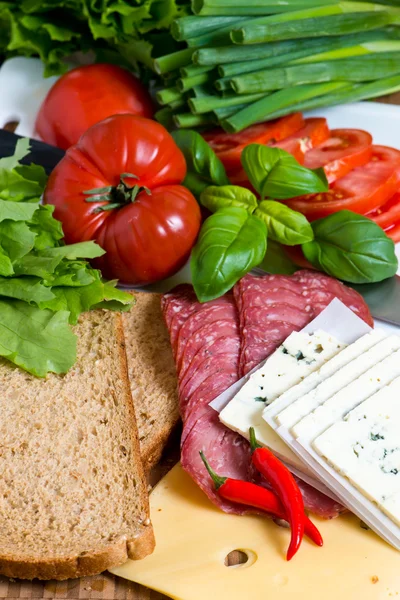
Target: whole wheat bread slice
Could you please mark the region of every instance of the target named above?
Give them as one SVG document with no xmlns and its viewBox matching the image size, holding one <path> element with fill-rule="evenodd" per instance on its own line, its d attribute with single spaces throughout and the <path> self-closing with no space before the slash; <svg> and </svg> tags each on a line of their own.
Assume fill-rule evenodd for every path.
<svg viewBox="0 0 400 600">
<path fill-rule="evenodd" d="M 149 292 L 132 292 L 136 298 L 136 302 L 131 311 L 123 314 L 123 320 L 126 343 L 126 349 L 128 361 L 128 369 L 139 434 L 140 448 L 143 464 L 146 471 L 157 463 L 172 431 L 179 420 L 179 414 L 176 371 L 171 348 L 168 332 L 164 322 L 161 310 L 161 295 Z"/>
<path fill-rule="evenodd" d="M 76 365 L 64 376 L 50 375 L 45 379 L 38 379 L 20 370 L 2 359 L 0 364 L 0 573 L 16 578 L 65 579 L 95 574 L 125 562 L 127 558 L 139 559 L 151 552 L 154 546 L 153 530 L 149 518 L 148 497 L 140 456 L 136 425 L 129 385 L 121 315 L 113 312 L 95 311 L 82 316 L 75 330 L 78 335 L 78 359 Z"/>
</svg>

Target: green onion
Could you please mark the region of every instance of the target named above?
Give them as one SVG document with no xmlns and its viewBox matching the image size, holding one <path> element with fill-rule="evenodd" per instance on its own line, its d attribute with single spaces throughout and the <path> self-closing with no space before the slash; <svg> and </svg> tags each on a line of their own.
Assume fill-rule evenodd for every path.
<svg viewBox="0 0 400 600">
<path fill-rule="evenodd" d="M 315 6 L 315 0 L 289 0 L 285 2 L 278 0 L 252 0 L 244 1 L 242 5 L 241 0 L 192 0 L 192 11 L 197 15 L 203 16 L 210 15 L 265 15 L 274 13 L 278 13 L 296 10 Z M 332 0 L 318 0 L 318 5 L 328 4 L 332 4 Z"/>
<path fill-rule="evenodd" d="M 164 107 L 158 111 L 154 114 L 154 118 L 160 123 L 168 130 L 174 128 L 175 124 L 173 118 L 174 114 L 173 110 L 169 107 Z"/>
<path fill-rule="evenodd" d="M 256 94 L 245 96 L 241 96 L 232 94 L 227 97 L 212 96 L 212 95 L 193 98 L 188 99 L 188 103 L 191 111 L 196 114 L 206 113 L 219 108 L 236 106 L 245 103 L 255 102 L 266 95 L 264 94 Z"/>
<path fill-rule="evenodd" d="M 247 45 L 241 46 L 233 45 L 214 48 L 201 48 L 195 51 L 192 57 L 194 63 L 200 65 L 221 65 L 225 66 L 229 63 L 241 63 L 285 55 L 292 52 L 303 52 L 309 48 L 311 54 L 319 50 L 320 45 L 323 51 L 332 47 L 341 47 L 343 44 L 347 46 L 372 40 L 385 39 L 399 39 L 400 32 L 395 27 L 385 27 L 387 28 L 366 32 L 360 32 L 353 35 L 350 41 L 349 36 L 325 37 L 312 38 L 308 40 L 305 48 L 296 40 L 288 40 L 261 44 Z M 336 44 L 327 48 L 325 44 Z M 225 73 L 221 72 L 221 76 L 225 76 Z"/>
<path fill-rule="evenodd" d="M 165 88 L 156 92 L 156 97 L 159 104 L 164 105 L 169 104 L 178 100 L 181 100 L 182 96 L 182 92 L 175 86 L 169 88 Z"/>
<path fill-rule="evenodd" d="M 400 30 L 392 28 L 388 28 L 369 32 L 365 32 L 357 33 L 351 36 L 339 36 L 315 38 L 309 39 L 306 44 L 299 43 L 298 40 L 292 40 L 281 42 L 273 42 L 264 45 L 246 46 L 242 49 L 246 51 L 258 47 L 270 46 L 271 54 L 267 57 L 258 60 L 239 62 L 231 64 L 223 64 L 218 67 L 218 72 L 221 77 L 230 77 L 260 70 L 264 68 L 269 68 L 283 64 L 306 62 L 315 62 L 314 57 L 320 53 L 349 47 L 357 44 L 361 44 L 365 42 L 385 40 L 400 39 Z M 236 50 L 242 48 L 236 46 Z"/>
<path fill-rule="evenodd" d="M 185 106 L 186 103 L 183 94 L 180 99 L 168 103 L 168 108 L 172 109 L 173 110 L 181 108 L 181 107 Z"/>
<path fill-rule="evenodd" d="M 400 91 L 400 76 L 399 75 L 389 78 L 387 78 L 372 82 L 360 84 L 350 84 L 337 91 L 303 101 L 284 108 L 279 109 L 269 114 L 268 119 L 273 119 L 282 117 L 293 112 L 317 109 L 323 107 L 359 101 L 394 93 Z"/>
<path fill-rule="evenodd" d="M 298 103 L 325 94 L 327 94 L 347 85 L 344 81 L 320 84 L 297 86 L 295 94 L 293 88 L 288 88 L 266 96 L 256 101 L 234 115 L 224 120 L 222 124 L 225 130 L 231 133 L 240 131 L 245 128 L 256 122 L 271 119 L 270 115 L 283 108 L 289 108 L 288 112 L 293 112 L 294 98 Z M 247 98 L 250 96 L 239 96 L 239 98 Z"/>
<path fill-rule="evenodd" d="M 247 104 L 240 104 L 242 105 L 224 107 L 213 110 L 214 115 L 215 115 L 219 122 L 233 115 L 247 106 L 249 105 Z"/>
<path fill-rule="evenodd" d="M 230 35 L 233 27 L 241 25 L 241 26 L 246 25 L 251 23 L 254 19 L 249 19 L 246 17 L 239 17 L 240 21 L 239 21 L 234 25 L 229 25 L 202 35 L 198 35 L 192 38 L 188 38 L 186 41 L 187 45 L 191 48 L 195 48 L 207 46 L 223 46 L 231 43 Z"/>
<path fill-rule="evenodd" d="M 233 29 L 231 36 L 232 41 L 237 44 L 250 44 L 273 41 L 348 34 L 363 31 L 380 28 L 399 19 L 399 10 L 395 8 L 388 8 L 377 4 L 350 2 L 343 2 L 334 5 L 259 18 L 243 24 L 238 28 Z"/>
<path fill-rule="evenodd" d="M 215 120 L 212 114 L 207 114 L 195 115 L 191 113 L 184 113 L 178 114 L 173 116 L 173 121 L 176 126 L 180 128 L 190 128 L 208 125 L 215 124 Z"/>
<path fill-rule="evenodd" d="M 334 60 L 323 62 L 297 65 L 251 73 L 233 78 L 230 83 L 234 91 L 239 94 L 247 94 L 272 91 L 307 84 L 342 80 L 352 82 L 360 82 L 392 76 L 400 72 L 400 52 L 386 52 Z"/>
<path fill-rule="evenodd" d="M 234 25 L 244 20 L 236 16 L 222 16 L 224 17 L 215 16 L 205 17 L 201 19 L 195 16 L 186 16 L 175 20 L 172 24 L 170 31 L 175 40 L 180 41 L 184 41 L 191 38 L 204 35 L 225 27 Z"/>
<path fill-rule="evenodd" d="M 333 50 L 320 53 L 293 61 L 292 64 L 307 64 L 319 62 L 336 60 L 340 59 L 360 56 L 377 53 L 394 53 L 400 51 L 400 41 L 391 40 L 389 41 L 372 41 L 357 45 L 352 45 L 347 47 L 343 47 Z M 348 36 L 350 39 L 356 36 Z"/>
<path fill-rule="evenodd" d="M 175 70 L 190 64 L 194 50 L 189 48 L 189 49 L 180 50 L 176 52 L 155 59 L 153 63 L 155 72 L 159 74 L 164 74 Z"/>
<path fill-rule="evenodd" d="M 212 66 L 201 66 L 193 64 L 180 68 L 180 76 L 183 77 L 189 77 L 201 74 L 207 73 L 211 71 L 216 67 Z"/>
<path fill-rule="evenodd" d="M 230 78 L 223 78 L 221 79 L 217 79 L 214 83 L 214 87 L 220 92 L 228 90 L 232 93 L 231 80 Z"/>
<path fill-rule="evenodd" d="M 190 77 L 184 77 L 178 80 L 177 84 L 177 88 L 182 92 L 188 91 L 194 87 L 200 85 L 205 84 L 209 81 L 213 81 L 210 77 L 209 73 L 204 73 L 202 74 L 194 75 Z"/>
</svg>

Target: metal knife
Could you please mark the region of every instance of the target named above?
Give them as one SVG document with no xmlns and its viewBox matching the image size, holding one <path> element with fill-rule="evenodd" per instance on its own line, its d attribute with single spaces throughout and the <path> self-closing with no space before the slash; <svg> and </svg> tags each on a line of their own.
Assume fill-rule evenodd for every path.
<svg viewBox="0 0 400 600">
<path fill-rule="evenodd" d="M 58 148 L 47 144 L 43 142 L 31 139 L 30 141 L 31 151 L 21 162 L 25 164 L 35 163 L 43 166 L 47 174 L 49 174 L 65 154 L 64 150 Z M 17 141 L 22 137 L 11 132 L 0 128 L 0 158 L 4 157 L 13 156 Z"/>
<path fill-rule="evenodd" d="M 395 276 L 382 282 L 373 284 L 354 285 L 350 284 L 350 286 L 360 293 L 368 305 L 373 316 L 375 318 L 394 325 L 400 326 L 400 276 Z M 48 174 L 52 171 L 64 155 L 64 151 L 58 148 L 36 140 L 31 140 L 31 152 L 22 162 L 25 164 L 35 163 L 43 166 Z M 10 132 L 0 129 L 0 158 L 12 155 L 14 151 L 17 140 L 22 137 Z M 253 269 L 259 274 L 266 273 L 260 269 Z"/>
</svg>

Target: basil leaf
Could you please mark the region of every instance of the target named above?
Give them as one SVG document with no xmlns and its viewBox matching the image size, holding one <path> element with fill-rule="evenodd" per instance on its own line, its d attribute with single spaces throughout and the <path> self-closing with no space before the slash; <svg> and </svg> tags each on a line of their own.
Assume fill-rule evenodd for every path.
<svg viewBox="0 0 400 600">
<path fill-rule="evenodd" d="M 171 133 L 176 143 L 184 155 L 187 165 L 187 173 L 183 184 L 198 198 L 203 190 L 210 185 L 219 185 L 217 186 L 229 185 L 229 180 L 227 176 L 223 165 L 212 149 L 199 133 L 191 130 L 179 130 Z"/>
<path fill-rule="evenodd" d="M 250 144 L 244 148 L 241 157 L 242 164 L 251 183 L 262 198 L 269 197 L 282 200 L 291 198 L 305 194 L 324 192 L 328 190 L 328 183 L 323 169 L 310 170 L 300 165 L 292 155 L 281 149 L 258 144 Z"/>
<path fill-rule="evenodd" d="M 232 206 L 237 207 L 244 208 L 249 214 L 253 213 L 258 204 L 257 198 L 255 196 L 250 190 L 239 186 L 229 185 L 224 186 L 210 186 L 204 189 L 200 196 L 200 203 L 213 213 L 219 209 Z"/>
<path fill-rule="evenodd" d="M 290 275 L 297 271 L 300 267 L 296 266 L 285 252 L 281 245 L 275 241 L 268 239 L 268 248 L 264 258 L 258 266 L 259 269 L 262 269 L 268 273 L 275 274 L 286 274 Z"/>
<path fill-rule="evenodd" d="M 314 236 L 311 225 L 303 214 L 293 210 L 284 204 L 271 200 L 266 201 L 261 201 L 254 214 L 266 223 L 269 238 L 286 245 L 295 245 L 305 243 L 311 241 Z"/>
<path fill-rule="evenodd" d="M 315 267 L 326 272 L 330 275 L 351 283 L 369 283 L 381 281 L 396 274 L 398 266 L 394 243 L 377 224 L 368 218 L 349 211 L 343 210 L 313 222 L 314 240 L 302 245 L 303 252 L 307 260 Z"/>
<path fill-rule="evenodd" d="M 191 267 L 193 285 L 198 299 L 203 302 L 219 297 L 229 290 L 238 280 L 262 260 L 266 251 L 266 226 L 260 219 L 248 213 L 245 209 L 236 207 L 222 208 L 212 215 L 204 222 L 197 242 L 192 252 Z"/>
</svg>

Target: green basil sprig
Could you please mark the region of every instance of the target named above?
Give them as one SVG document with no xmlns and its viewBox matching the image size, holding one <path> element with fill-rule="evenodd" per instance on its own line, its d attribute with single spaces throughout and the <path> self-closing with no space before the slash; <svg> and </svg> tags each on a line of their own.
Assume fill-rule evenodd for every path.
<svg viewBox="0 0 400 600">
<path fill-rule="evenodd" d="M 230 185 L 222 186 L 209 186 L 200 194 L 200 203 L 213 213 L 220 209 L 233 206 L 246 209 L 251 215 L 258 206 L 258 202 L 256 196 L 249 190 L 240 186 Z"/>
<path fill-rule="evenodd" d="M 254 213 L 257 217 L 263 220 L 267 226 L 268 238 L 286 245 L 296 245 L 309 242 L 313 239 L 314 235 L 312 227 L 304 215 L 288 207 L 284 204 L 271 200 L 265 200 L 260 202 Z"/>
<path fill-rule="evenodd" d="M 183 184 L 198 198 L 203 190 L 210 185 L 215 185 L 222 186 L 230 183 L 222 163 L 208 144 L 199 133 L 191 130 L 179 130 L 171 133 L 176 143 L 184 155 L 187 165 L 187 173 Z"/>
<path fill-rule="evenodd" d="M 332 276 L 348 282 L 357 284 L 378 282 L 396 274 L 398 266 L 394 243 L 377 224 L 368 218 L 347 210 L 343 210 L 313 222 L 314 240 L 302 245 L 303 252 L 308 261 L 316 268 L 325 272 Z"/>
<path fill-rule="evenodd" d="M 219 209 L 204 222 L 197 242 L 192 251 L 191 264 L 192 281 L 197 297 L 201 303 L 217 298 L 226 292 L 245 274 L 261 262 L 265 254 L 267 245 L 267 232 L 264 222 L 247 212 L 244 208 L 232 207 Z"/>
<path fill-rule="evenodd" d="M 268 249 L 262 261 L 257 267 L 271 274 L 284 274 L 290 275 L 300 269 L 289 257 L 286 253 L 281 244 L 272 240 L 268 239 Z"/>
<path fill-rule="evenodd" d="M 292 155 L 281 149 L 258 144 L 250 144 L 244 148 L 241 157 L 241 162 L 252 185 L 263 199 L 267 197 L 282 200 L 310 193 L 320 193 L 328 190 L 328 183 L 323 168 L 312 170 L 300 165 Z"/>
</svg>

